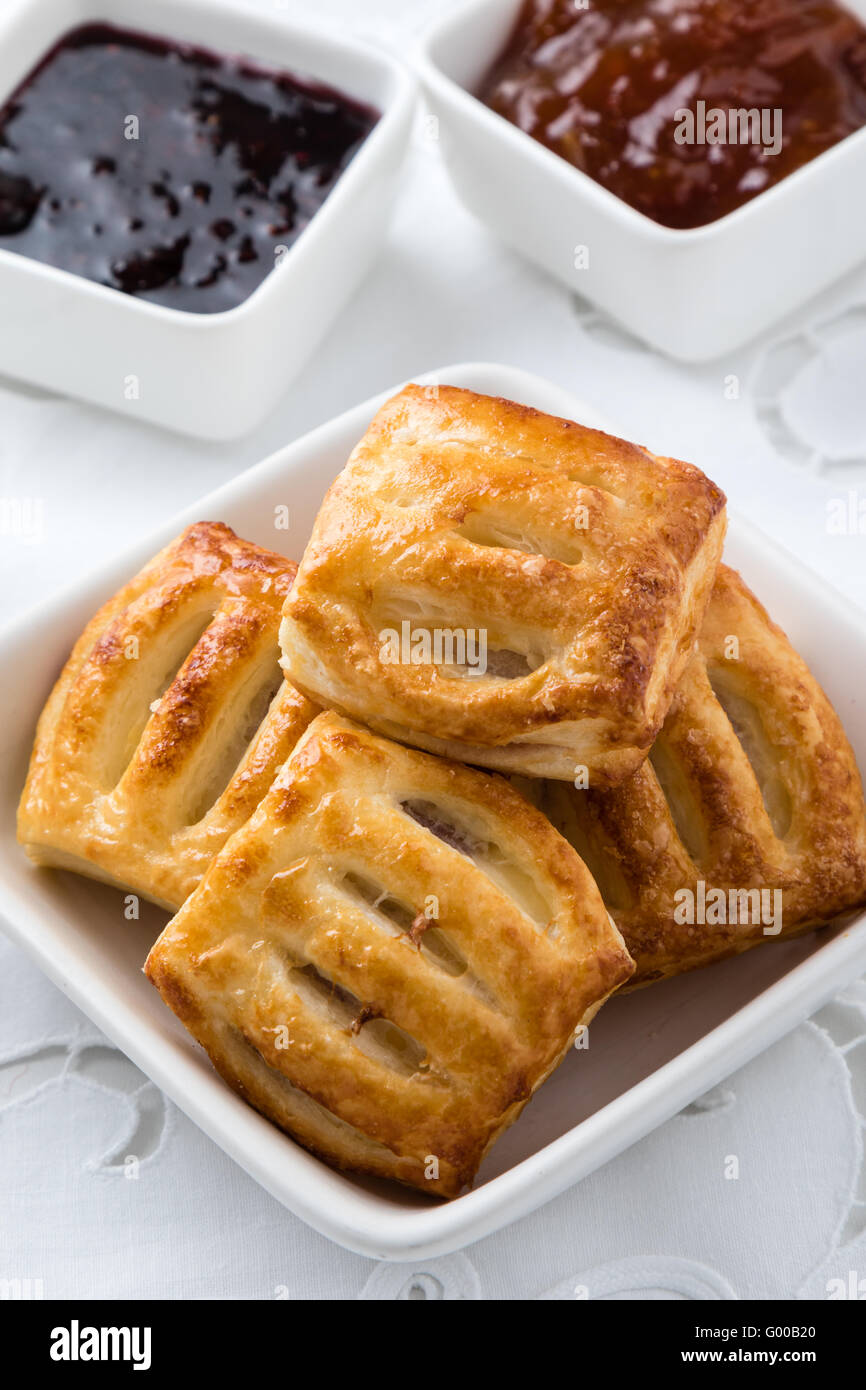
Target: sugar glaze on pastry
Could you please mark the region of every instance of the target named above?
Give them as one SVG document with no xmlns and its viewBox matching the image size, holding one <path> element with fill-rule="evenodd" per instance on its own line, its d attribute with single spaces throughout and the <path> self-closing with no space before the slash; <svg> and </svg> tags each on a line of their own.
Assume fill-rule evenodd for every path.
<svg viewBox="0 0 866 1390">
<path fill-rule="evenodd" d="M 292 561 L 238 538 L 226 525 L 202 522 L 187 529 L 98 611 L 79 639 L 41 715 L 18 816 L 18 838 L 36 863 L 69 869 L 121 886 L 173 910 L 184 901 L 225 839 L 248 818 L 317 709 L 281 677 L 277 641 L 279 614 L 297 568 Z"/>
<path fill-rule="evenodd" d="M 631 778 L 614 789 L 598 791 L 548 783 L 539 789 L 538 802 L 588 864 L 638 966 L 635 985 L 695 968 L 766 942 L 791 937 L 825 923 L 866 901 L 866 817 L 859 771 L 839 718 L 809 669 L 736 572 L 722 564 L 696 647 L 649 758 Z M 701 920 L 688 921 L 689 894 L 705 904 L 711 889 L 724 894 Z M 740 895 L 756 889 L 778 896 L 760 901 Z"/>
<path fill-rule="evenodd" d="M 502 779 L 395 744 L 328 712 L 312 722 L 250 821 L 229 840 L 151 951 L 145 971 L 232 1087 L 302 1143 L 339 1167 L 398 1179 L 427 1192 L 454 1197 L 470 1182 L 486 1151 L 568 1050 L 576 1031 L 632 972 L 633 965 L 584 864 L 543 816 Z"/>
<path fill-rule="evenodd" d="M 638 767 L 660 727 L 701 621 L 721 550 L 725 523 L 724 496 L 698 469 L 577 424 L 510 402 L 447 386 L 409 386 L 382 408 L 324 501 L 285 608 L 281 637 L 285 674 L 307 695 L 401 741 L 499 770 L 572 780 L 579 765 L 587 767 L 593 785 L 613 784 Z M 484 672 L 458 664 L 383 660 L 383 632 L 484 633 L 487 660 Z"/>
</svg>

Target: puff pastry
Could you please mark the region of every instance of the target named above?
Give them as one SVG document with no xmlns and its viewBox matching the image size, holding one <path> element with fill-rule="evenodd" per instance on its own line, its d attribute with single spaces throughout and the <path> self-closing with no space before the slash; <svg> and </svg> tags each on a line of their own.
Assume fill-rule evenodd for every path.
<svg viewBox="0 0 866 1390">
<path fill-rule="evenodd" d="M 303 1144 L 338 1166 L 394 1179 L 451 1198 L 470 1182 L 488 1147 L 563 1056 L 579 1027 L 632 972 L 632 963 L 584 864 L 543 817 L 503 780 L 384 740 L 330 712 L 311 724 L 251 820 L 217 854 L 202 882 L 153 947 L 145 971 L 230 1085 Z"/>
<path fill-rule="evenodd" d="M 281 637 L 286 675 L 305 693 L 401 741 L 499 770 L 571 780 L 585 766 L 594 786 L 616 783 L 639 766 L 662 722 L 704 612 L 721 549 L 725 522 L 723 494 L 696 469 L 596 431 L 510 402 L 455 388 L 410 385 L 381 409 L 326 498 L 285 608 Z"/>
<path fill-rule="evenodd" d="M 216 851 L 253 810 L 317 708 L 283 680 L 278 659 L 279 613 L 296 571 L 295 563 L 240 539 L 225 525 L 201 522 L 186 530 L 98 612 L 79 639 L 42 713 L 18 817 L 18 837 L 36 863 L 70 869 L 128 889 L 174 911 L 188 896 Z"/>
<path fill-rule="evenodd" d="M 623 785 L 603 792 L 545 783 L 538 802 L 587 862 L 638 966 L 634 984 L 645 984 L 817 926 L 866 901 L 866 823 L 860 779 L 853 754 L 833 708 L 805 664 L 735 571 L 721 566 L 696 648 L 648 761 Z"/>
</svg>

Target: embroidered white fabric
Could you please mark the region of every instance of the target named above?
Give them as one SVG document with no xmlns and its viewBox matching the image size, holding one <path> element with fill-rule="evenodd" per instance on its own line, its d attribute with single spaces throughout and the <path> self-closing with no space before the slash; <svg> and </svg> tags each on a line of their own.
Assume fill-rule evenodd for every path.
<svg viewBox="0 0 866 1390">
<path fill-rule="evenodd" d="M 10 944 L 0 941 L 0 1278 L 45 1297 L 472 1299 L 866 1298 L 866 1185 L 862 1152 L 866 1111 L 866 981 L 856 982 L 816 1016 L 626 1153 L 529 1218 L 457 1255 L 406 1266 L 382 1265 L 342 1251 L 278 1206 L 192 1125 Z M 866 367 L 866 267 L 742 353 L 698 369 L 667 362 L 500 245 L 455 202 L 428 126 L 420 121 L 386 254 L 278 411 L 252 436 L 229 446 L 200 445 L 10 383 L 0 383 L 0 495 L 4 534 L 0 561 L 6 618 L 57 589 L 99 557 L 118 552 L 178 508 L 314 425 L 393 382 L 449 361 L 488 358 L 538 371 L 592 402 L 623 432 L 654 448 L 699 462 L 728 492 L 734 506 L 865 606 L 866 419 L 861 399 Z M 374 40 L 404 51 L 414 28 L 442 8 L 440 0 L 367 0 L 361 20 L 355 0 L 318 0 L 319 22 L 360 27 Z M 281 0 L 281 8 L 303 14 L 304 0 Z"/>
</svg>

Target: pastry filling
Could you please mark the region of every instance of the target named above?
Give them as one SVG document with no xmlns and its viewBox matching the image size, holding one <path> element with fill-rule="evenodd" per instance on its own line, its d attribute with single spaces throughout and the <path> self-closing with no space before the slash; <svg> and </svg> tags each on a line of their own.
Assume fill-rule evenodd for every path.
<svg viewBox="0 0 866 1390">
<path fill-rule="evenodd" d="M 349 991 L 324 976 L 311 963 L 303 966 L 293 965 L 290 971 L 291 985 L 305 1006 L 316 1012 L 327 1021 L 350 1034 L 355 1045 L 372 1060 L 406 1077 L 427 1069 L 427 1050 L 419 1042 L 390 1020 L 381 1016 L 372 1006 L 365 1004 Z"/>
<path fill-rule="evenodd" d="M 488 1006 L 494 1007 L 493 996 L 488 988 L 469 968 L 468 963 L 452 940 L 436 923 L 436 918 L 427 916 L 423 908 L 415 912 L 372 881 L 355 873 L 348 873 L 342 881 L 352 897 L 359 897 L 376 918 L 378 925 L 397 937 L 407 937 L 425 958 L 450 977 L 460 979 L 461 984 Z"/>
<path fill-rule="evenodd" d="M 553 914 L 531 875 L 514 863 L 513 859 L 494 841 L 480 837 L 456 820 L 452 813 L 443 811 L 436 803 L 422 798 L 402 801 L 401 808 L 406 814 L 452 849 L 465 856 L 539 928 L 555 938 L 558 933 L 552 922 Z"/>
</svg>

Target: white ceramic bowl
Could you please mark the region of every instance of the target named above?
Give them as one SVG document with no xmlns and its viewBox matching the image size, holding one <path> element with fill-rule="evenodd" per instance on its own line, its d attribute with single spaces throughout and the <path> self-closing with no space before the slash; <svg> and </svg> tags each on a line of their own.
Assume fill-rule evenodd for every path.
<svg viewBox="0 0 866 1390">
<path fill-rule="evenodd" d="M 475 1190 L 447 1205 L 384 1182 L 355 1178 L 332 1171 L 245 1105 L 222 1081 L 140 970 L 148 950 L 166 918 L 143 904 L 141 921 L 126 921 L 121 893 L 75 875 L 34 869 L 15 840 L 15 811 L 24 780 L 36 718 L 74 640 L 97 606 L 186 524 L 204 518 L 225 520 L 246 538 L 300 555 L 325 491 L 385 396 L 358 406 L 288 447 L 172 519 L 148 540 L 0 633 L 0 669 L 16 676 L 0 685 L 0 917 L 8 933 L 138 1066 L 258 1182 L 315 1228 L 353 1250 L 378 1258 L 409 1259 L 443 1254 L 483 1237 L 543 1204 L 691 1102 L 807 1016 L 866 967 L 866 916 L 793 941 L 770 944 L 741 957 L 609 1002 L 592 1025 L 592 1048 L 573 1052 L 484 1161 Z M 726 551 L 806 657 L 839 711 L 861 764 L 866 769 L 866 619 L 807 570 L 751 527 L 733 518 Z M 429 378 L 515 399 L 590 424 L 603 424 L 592 409 L 552 385 L 513 368 L 483 364 L 444 367 Z M 291 531 L 274 531 L 275 509 L 290 503 Z M 650 444 L 663 454 L 666 440 L 655 437 Z"/>
<path fill-rule="evenodd" d="M 382 116 L 318 212 L 280 263 L 248 299 L 231 310 L 207 315 L 156 305 L 0 248 L 0 372 L 149 421 L 207 439 L 227 439 L 249 431 L 272 409 L 365 274 L 382 243 L 399 171 L 408 143 L 415 97 L 413 80 L 395 60 L 352 38 L 336 38 L 297 26 L 276 10 L 273 18 L 200 0 L 69 0 L 13 0 L 4 3 L 0 21 L 0 102 L 7 97 L 60 36 L 75 26 L 98 19 L 254 59 L 268 66 L 312 77 L 380 110 Z M 137 396 L 126 387 L 129 377 L 137 378 Z"/>
<path fill-rule="evenodd" d="M 704 227 L 680 231 L 656 224 L 486 106 L 473 95 L 510 35 L 522 0 L 470 0 L 429 29 L 417 53 L 417 64 L 432 114 L 439 120 L 444 158 L 464 204 L 500 237 L 569 286 L 612 314 L 636 334 L 677 359 L 709 360 L 735 349 L 838 278 L 866 256 L 866 129 L 854 134 L 734 212 Z M 848 0 L 848 7 L 866 21 L 866 0 Z M 576 268 L 577 247 L 588 249 L 588 267 Z"/>
</svg>

